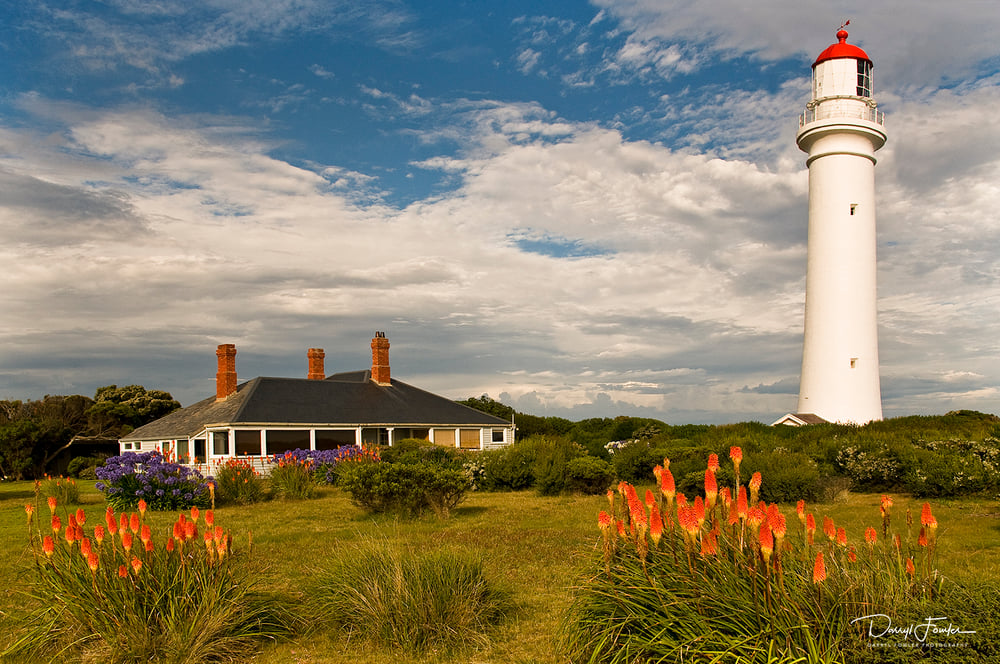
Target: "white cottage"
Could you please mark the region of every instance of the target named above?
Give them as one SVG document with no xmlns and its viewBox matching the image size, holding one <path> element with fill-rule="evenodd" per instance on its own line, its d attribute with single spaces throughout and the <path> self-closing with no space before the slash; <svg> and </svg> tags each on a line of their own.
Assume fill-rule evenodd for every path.
<svg viewBox="0 0 1000 664">
<path fill-rule="evenodd" d="M 514 443 L 514 423 L 481 412 L 391 378 L 388 355 L 389 343 L 384 334 L 377 331 L 372 341 L 372 369 L 325 375 L 323 349 L 308 349 L 309 371 L 307 378 L 258 377 L 241 384 L 237 381 L 234 344 L 218 346 L 217 394 L 143 426 L 119 439 L 121 452 L 159 450 L 186 463 L 208 469 L 236 456 L 266 470 L 268 457 L 295 449 L 327 450 L 346 445 L 368 446 L 389 445 L 406 438 L 425 439 L 437 445 L 473 450 L 497 448 Z"/>
</svg>

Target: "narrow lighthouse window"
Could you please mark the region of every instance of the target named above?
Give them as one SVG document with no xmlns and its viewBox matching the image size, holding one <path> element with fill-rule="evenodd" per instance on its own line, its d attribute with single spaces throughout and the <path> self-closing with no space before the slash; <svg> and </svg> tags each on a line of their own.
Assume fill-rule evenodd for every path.
<svg viewBox="0 0 1000 664">
<path fill-rule="evenodd" d="M 855 215 L 858 204 L 854 203 L 853 203 L 851 204 L 850 205 L 850 215 L 853 216 Z"/>
<path fill-rule="evenodd" d="M 872 66 L 870 62 L 862 59 L 857 59 L 857 96 L 870 98 L 872 95 L 872 87 L 871 80 Z"/>
</svg>

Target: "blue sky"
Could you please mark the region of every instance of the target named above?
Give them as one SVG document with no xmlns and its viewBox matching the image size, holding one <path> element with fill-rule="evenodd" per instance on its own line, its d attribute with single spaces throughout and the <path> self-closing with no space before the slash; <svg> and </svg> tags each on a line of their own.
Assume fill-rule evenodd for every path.
<svg viewBox="0 0 1000 664">
<path fill-rule="evenodd" d="M 173 1 L 3 2 L 4 29 L 0 34 L 0 247 L 5 273 L 0 302 L 0 399 L 92 392 L 100 385 L 137 383 L 170 391 L 185 404 L 214 393 L 215 345 L 235 342 L 240 377 L 305 375 L 307 347 L 326 348 L 328 372 L 365 368 L 374 330 L 388 333 L 394 377 L 452 398 L 489 394 L 526 412 L 572 418 L 635 414 L 677 423 L 772 420 L 796 406 L 804 302 L 807 180 L 803 155 L 793 144 L 799 114 L 808 100 L 810 64 L 849 17 L 851 36 L 875 61 L 875 89 L 890 134 L 877 166 L 880 340 L 884 410 L 887 416 L 968 408 L 999 413 L 1000 143 L 1000 17 L 992 1 L 851 3 L 718 1 L 466 2 Z"/>
</svg>

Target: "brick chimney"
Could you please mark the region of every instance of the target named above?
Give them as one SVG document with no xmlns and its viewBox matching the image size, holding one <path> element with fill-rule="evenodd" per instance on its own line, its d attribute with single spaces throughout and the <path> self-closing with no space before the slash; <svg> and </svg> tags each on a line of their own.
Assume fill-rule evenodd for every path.
<svg viewBox="0 0 1000 664">
<path fill-rule="evenodd" d="M 235 358 L 237 351 L 234 344 L 220 344 L 217 349 L 218 366 L 217 377 L 217 400 L 224 400 L 237 391 L 237 376 L 235 364 Z"/>
<path fill-rule="evenodd" d="M 311 348 L 307 350 L 308 362 L 308 373 L 307 378 L 311 380 L 325 380 L 325 370 L 324 363 L 325 353 L 323 349 Z"/>
<path fill-rule="evenodd" d="M 371 380 L 380 385 L 390 385 L 389 349 L 390 345 L 384 333 L 377 331 L 371 342 L 372 357 Z"/>
</svg>

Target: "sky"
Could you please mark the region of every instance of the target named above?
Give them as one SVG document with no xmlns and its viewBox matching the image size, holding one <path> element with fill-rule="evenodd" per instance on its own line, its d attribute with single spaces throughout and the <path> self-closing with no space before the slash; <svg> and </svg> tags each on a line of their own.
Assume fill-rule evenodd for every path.
<svg viewBox="0 0 1000 664">
<path fill-rule="evenodd" d="M 810 92 L 810 65 L 848 18 L 850 40 L 873 59 L 875 92 L 889 138 L 876 166 L 880 356 L 885 417 L 969 409 L 1000 414 L 1000 44 L 1000 15 L 993 0 L 850 2 L 637 0 L 465 2 L 448 1 L 226 0 L 0 0 L 0 400 L 95 392 L 98 386 L 136 384 L 171 392 L 184 406 L 214 394 L 217 344 L 236 343 L 239 378 L 306 375 L 308 347 L 325 348 L 327 373 L 368 368 L 374 331 L 387 334 L 393 378 L 457 400 L 486 394 L 527 413 L 570 418 L 641 416 L 676 424 L 774 420 L 796 408 L 804 316 L 808 173 L 794 136 Z"/>
</svg>

